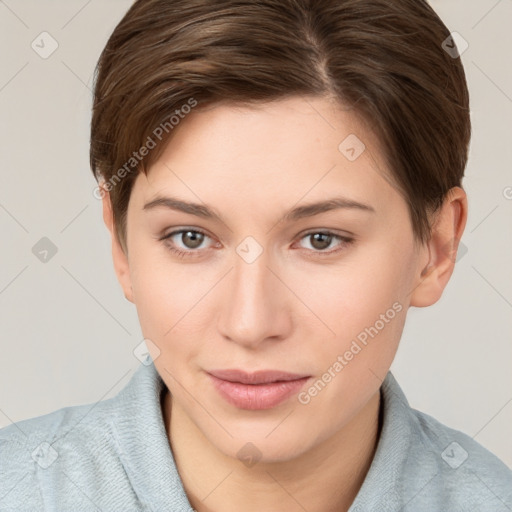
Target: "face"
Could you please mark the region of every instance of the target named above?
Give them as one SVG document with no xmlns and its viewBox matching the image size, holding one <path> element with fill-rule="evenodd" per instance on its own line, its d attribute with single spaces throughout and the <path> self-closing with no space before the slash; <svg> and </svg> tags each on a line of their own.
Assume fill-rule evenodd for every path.
<svg viewBox="0 0 512 512">
<path fill-rule="evenodd" d="M 355 113 L 323 98 L 292 98 L 253 109 L 222 105 L 189 114 L 147 176 L 139 174 L 132 191 L 127 214 L 127 271 L 122 283 L 128 297 L 134 302 L 157 369 L 172 394 L 172 410 L 187 418 L 210 442 L 226 455 L 234 456 L 247 441 L 257 446 L 265 460 L 286 460 L 298 456 L 341 431 L 377 393 L 397 350 L 412 292 L 423 260 L 414 238 L 406 202 L 390 181 L 379 142 Z M 308 207 L 321 202 L 325 207 Z M 183 205 L 194 202 L 199 208 Z"/>
</svg>

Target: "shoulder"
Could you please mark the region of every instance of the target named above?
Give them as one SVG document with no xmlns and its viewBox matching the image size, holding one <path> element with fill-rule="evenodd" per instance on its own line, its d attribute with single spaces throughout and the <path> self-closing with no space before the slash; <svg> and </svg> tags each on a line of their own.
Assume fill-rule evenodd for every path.
<svg viewBox="0 0 512 512">
<path fill-rule="evenodd" d="M 150 503 L 159 505 L 154 509 L 169 510 L 188 510 L 187 503 L 172 456 L 162 417 L 161 397 L 165 387 L 153 364 L 141 364 L 121 391 L 114 397 L 94 403 L 63 408 L 42 416 L 18 422 L 0 430 L 0 508 L 1 512 L 44 510 L 141 510 Z"/>
<path fill-rule="evenodd" d="M 412 408 L 392 373 L 388 373 L 381 387 L 381 399 L 382 426 L 374 458 L 358 495 L 350 512 L 383 512 L 381 510 L 407 512 L 429 512 L 435 510 L 446 510 L 457 512 L 510 512 L 512 508 L 512 471 L 494 455 L 469 436 L 443 424 L 431 416 Z"/>
<path fill-rule="evenodd" d="M 116 406 L 116 398 L 103 401 L 82 405 L 65 407 L 41 416 L 35 417 L 17 422 L 0 429 L 0 447 L 3 456 L 20 447 L 25 447 L 35 442 L 45 442 L 52 443 L 65 438 L 74 439 L 78 436 L 82 436 L 86 430 L 89 435 L 100 437 L 108 426 L 108 418 Z"/>
<path fill-rule="evenodd" d="M 409 408 L 409 419 L 411 426 L 411 436 L 410 455 L 404 466 L 404 481 L 411 482 L 407 475 L 421 474 L 424 479 L 419 479 L 426 487 L 423 500 L 435 500 L 440 506 L 450 504 L 450 510 L 474 510 L 494 512 L 512 510 L 512 471 L 496 456 L 468 435 L 445 425 L 426 413 Z M 420 496 L 416 503 L 422 502 Z"/>
<path fill-rule="evenodd" d="M 115 406 L 115 399 L 97 403 L 63 408 L 44 415 L 21 421 L 0 429 L 0 510 L 33 510 L 46 508 L 42 487 L 50 488 L 56 479 L 66 474 L 71 483 L 74 474 L 90 472 L 94 464 L 95 455 L 101 450 L 104 454 L 113 451 L 111 428 L 108 420 L 109 414 Z"/>
</svg>

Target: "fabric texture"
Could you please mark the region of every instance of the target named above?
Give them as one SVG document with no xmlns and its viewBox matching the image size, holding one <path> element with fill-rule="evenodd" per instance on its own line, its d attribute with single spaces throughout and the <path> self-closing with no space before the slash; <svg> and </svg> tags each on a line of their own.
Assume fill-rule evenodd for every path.
<svg viewBox="0 0 512 512">
<path fill-rule="evenodd" d="M 135 371 L 128 383 L 115 397 L 93 404 L 62 408 L 46 415 L 18 422 L 0 430 L 0 512 L 41 511 L 104 511 L 153 511 L 192 512 L 170 448 L 162 416 L 161 397 L 166 388 L 153 363 L 148 360 Z M 447 427 L 433 418 L 410 407 L 401 389 L 389 371 L 381 387 L 383 423 L 377 449 L 367 476 L 349 512 L 422 512 L 444 511 L 512 512 L 512 471 L 496 457 L 467 435 Z"/>
</svg>

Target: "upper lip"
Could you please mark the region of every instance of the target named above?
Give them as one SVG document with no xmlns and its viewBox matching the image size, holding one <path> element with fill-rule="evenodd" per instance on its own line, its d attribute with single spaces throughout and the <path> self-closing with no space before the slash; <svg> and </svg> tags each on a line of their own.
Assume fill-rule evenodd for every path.
<svg viewBox="0 0 512 512">
<path fill-rule="evenodd" d="M 231 382 L 246 384 L 264 384 L 279 381 L 289 381 L 301 379 L 308 377 L 310 375 L 297 374 L 276 370 L 261 370 L 254 372 L 248 372 L 237 369 L 223 369 L 221 370 L 214 370 L 207 372 L 211 375 L 219 379 Z"/>
</svg>

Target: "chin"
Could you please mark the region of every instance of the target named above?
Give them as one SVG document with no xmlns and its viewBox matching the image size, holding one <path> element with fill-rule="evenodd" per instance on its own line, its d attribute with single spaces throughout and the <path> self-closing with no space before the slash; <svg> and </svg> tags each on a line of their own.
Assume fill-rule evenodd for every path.
<svg viewBox="0 0 512 512">
<path fill-rule="evenodd" d="M 315 437 L 305 434 L 310 430 L 291 423 L 285 427 L 278 424 L 282 419 L 277 422 L 273 422 L 254 428 L 247 427 L 232 431 L 233 438 L 224 435 L 222 439 L 210 439 L 211 443 L 227 456 L 238 459 L 250 468 L 257 463 L 273 464 L 290 461 L 300 456 L 313 447 Z"/>
</svg>

